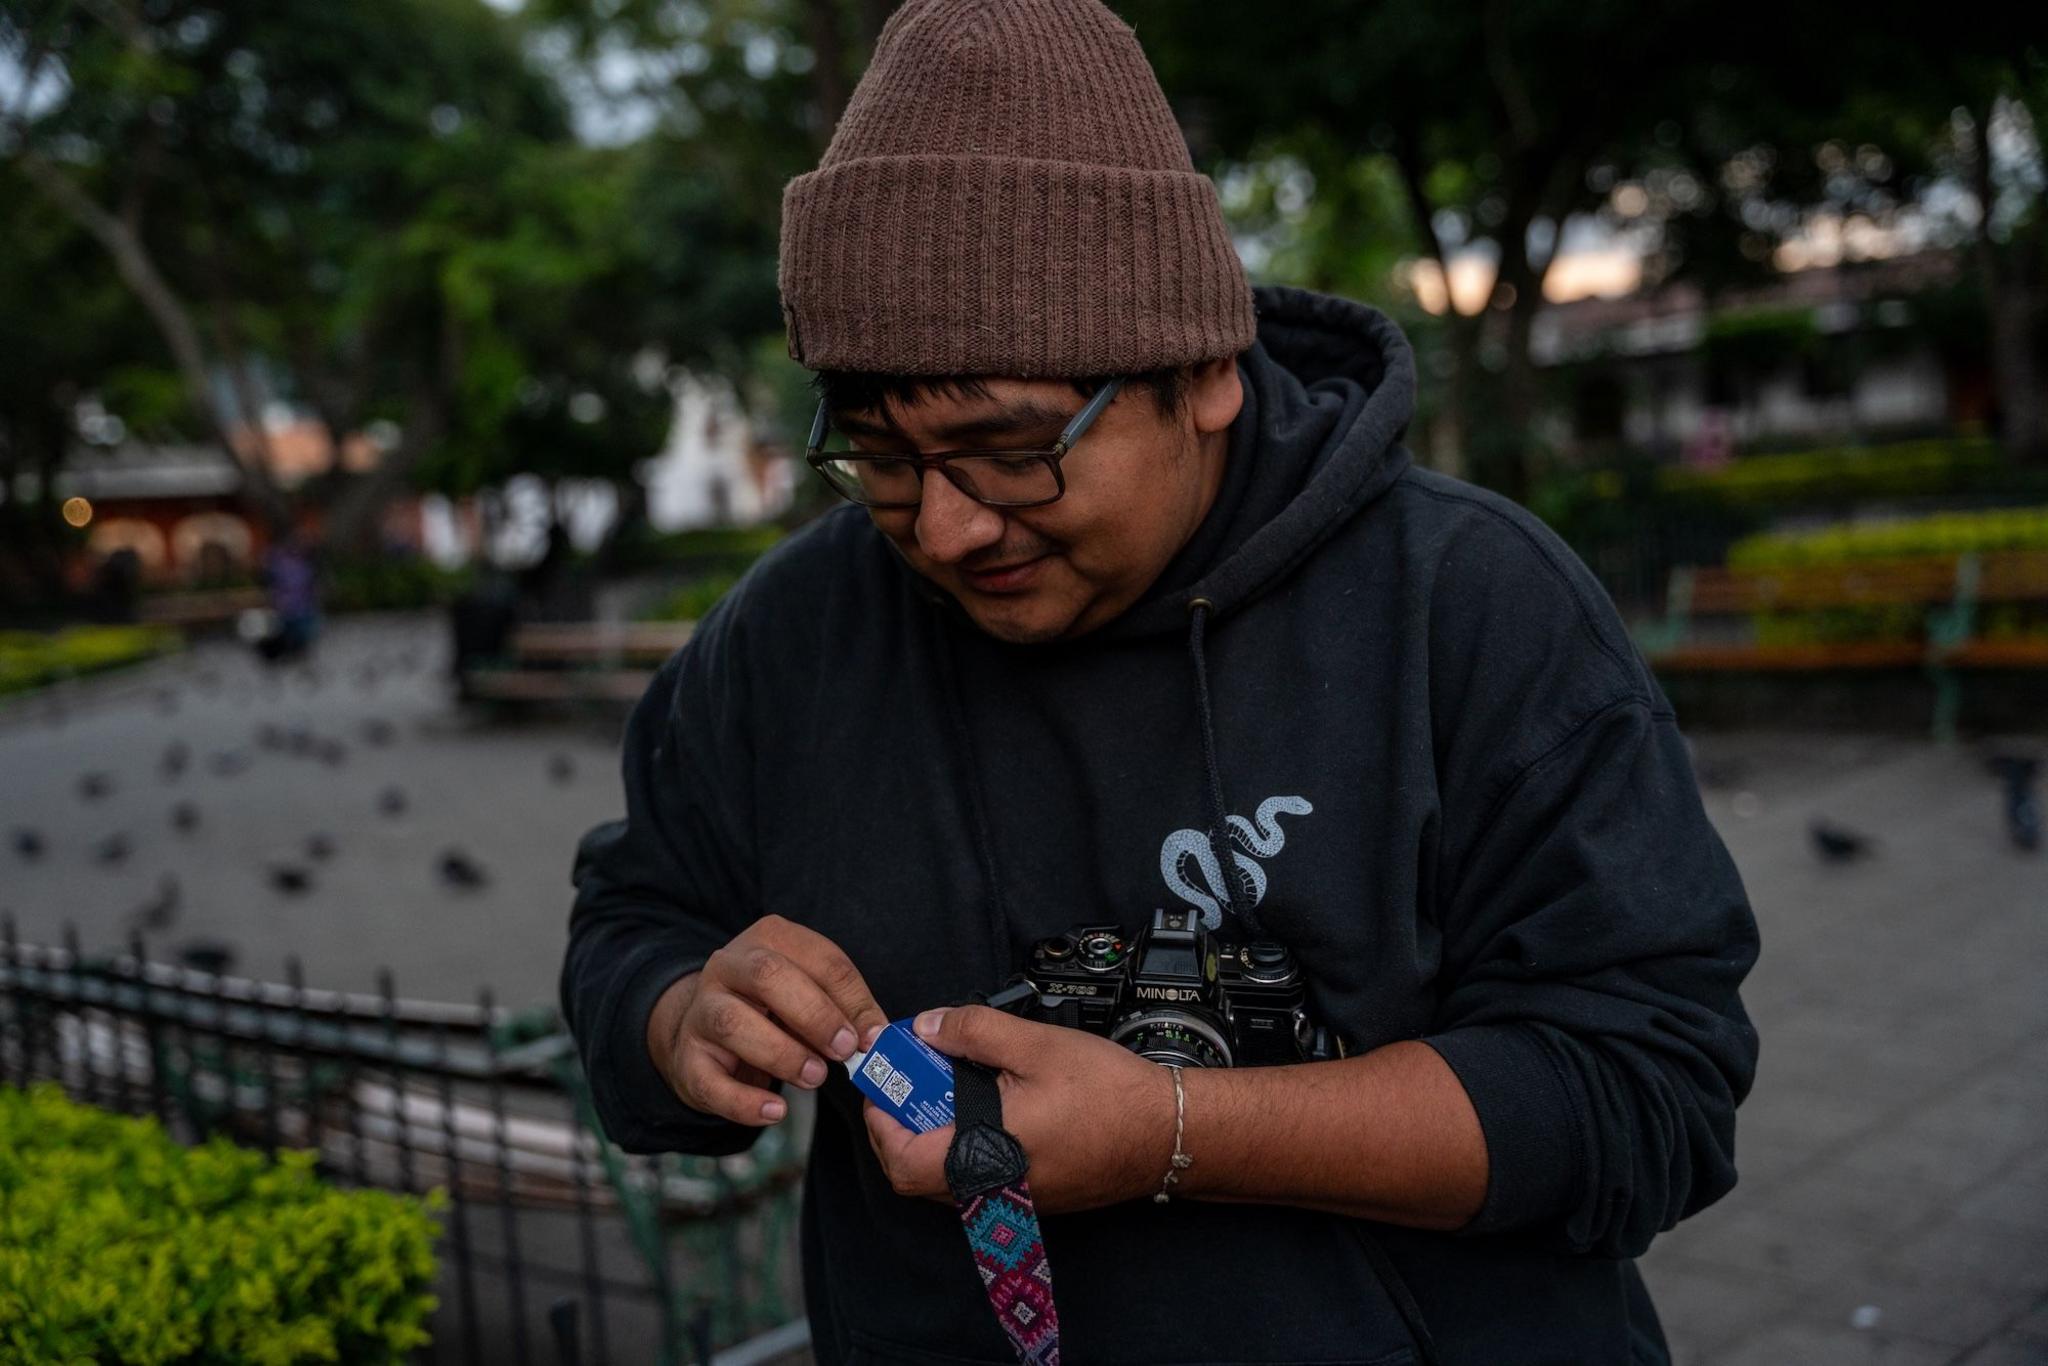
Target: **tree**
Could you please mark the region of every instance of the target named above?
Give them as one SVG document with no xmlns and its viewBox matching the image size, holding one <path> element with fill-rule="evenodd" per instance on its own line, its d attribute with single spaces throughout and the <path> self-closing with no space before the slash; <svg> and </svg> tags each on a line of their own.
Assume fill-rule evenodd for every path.
<svg viewBox="0 0 2048 1366">
<path fill-rule="evenodd" d="M 400 439 L 357 490 L 339 472 L 330 482 L 339 540 L 365 540 L 379 498 L 451 432 L 453 405 L 466 398 L 464 372 L 478 312 L 478 240 L 494 240 L 509 218 L 505 187 L 568 135 L 567 113 L 550 85 L 525 64 L 517 24 L 474 0 L 369 0 L 344 6 L 280 7 L 253 0 L 100 1 L 80 13 L 59 5 L 0 29 L 22 78 L 16 107 L 7 111 L 0 156 L 102 249 L 151 319 L 182 382 L 191 412 L 202 416 L 224 458 L 236 462 L 253 506 L 274 523 L 289 515 L 265 457 L 261 407 L 267 386 L 310 408 L 328 428 L 332 449 L 373 417 L 395 418 Z"/>
</svg>

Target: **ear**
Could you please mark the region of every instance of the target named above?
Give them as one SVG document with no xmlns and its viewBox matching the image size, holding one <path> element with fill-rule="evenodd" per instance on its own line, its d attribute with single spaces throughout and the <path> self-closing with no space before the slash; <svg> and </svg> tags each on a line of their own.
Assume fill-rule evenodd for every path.
<svg viewBox="0 0 2048 1366">
<path fill-rule="evenodd" d="M 1227 430 L 1241 411 L 1243 400 L 1242 383 L 1234 355 L 1199 363 L 1191 368 L 1186 402 L 1197 435 L 1207 435 Z"/>
</svg>

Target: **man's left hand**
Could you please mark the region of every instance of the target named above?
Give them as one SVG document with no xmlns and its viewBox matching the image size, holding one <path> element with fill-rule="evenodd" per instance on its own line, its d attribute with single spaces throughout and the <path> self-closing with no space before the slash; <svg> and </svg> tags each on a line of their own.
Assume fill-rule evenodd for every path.
<svg viewBox="0 0 2048 1366">
<path fill-rule="evenodd" d="M 1167 1070 L 1104 1038 L 1080 1030 L 1021 1019 L 986 1007 L 962 1006 L 925 1012 L 916 1022 L 917 1035 L 943 1054 L 972 1059 L 998 1070 L 1005 1128 L 1021 1142 L 1028 1159 L 1031 1196 L 1041 1214 L 1087 1210 L 1147 1195 L 1157 1189 L 1173 1152 L 1174 1096 Z M 896 1192 L 950 1203 L 943 1163 L 955 1132 L 953 1125 L 918 1135 L 867 1101 L 864 1115 L 873 1149 Z"/>
</svg>

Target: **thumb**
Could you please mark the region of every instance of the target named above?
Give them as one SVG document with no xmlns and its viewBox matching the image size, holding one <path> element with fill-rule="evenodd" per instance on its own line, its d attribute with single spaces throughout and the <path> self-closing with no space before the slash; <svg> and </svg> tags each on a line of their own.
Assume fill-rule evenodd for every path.
<svg viewBox="0 0 2048 1366">
<path fill-rule="evenodd" d="M 915 1034 L 937 1050 L 950 1056 L 970 1059 L 1001 1070 L 1017 1072 L 1028 1057 L 1030 1024 L 1015 1017 L 981 1005 L 934 1008 L 919 1015 L 914 1024 Z"/>
</svg>

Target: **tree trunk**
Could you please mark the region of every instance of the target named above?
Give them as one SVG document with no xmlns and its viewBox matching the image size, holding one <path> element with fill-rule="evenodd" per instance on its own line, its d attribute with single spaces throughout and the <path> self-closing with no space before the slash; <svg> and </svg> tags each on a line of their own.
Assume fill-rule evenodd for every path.
<svg viewBox="0 0 2048 1366">
<path fill-rule="evenodd" d="M 1974 255 L 1990 321 L 1990 346 L 1994 381 L 1997 387 L 2002 441 L 2011 457 L 2027 463 L 2048 463 L 2048 397 L 2042 393 L 2043 373 L 2037 348 L 2038 324 L 2042 309 L 2036 274 L 2025 260 L 2026 236 L 2022 229 L 2020 241 L 2000 244 L 1992 234 L 1991 221 L 1998 191 L 1991 171 L 1990 124 L 1995 102 L 1973 113 L 1972 181 L 1980 206 Z"/>
<path fill-rule="evenodd" d="M 102 208 L 60 170 L 30 149 L 18 154 L 18 163 L 31 181 L 109 253 L 122 279 L 149 313 L 170 350 L 190 403 L 211 425 L 221 454 L 242 475 L 244 496 L 258 516 L 274 528 L 285 525 L 289 516 L 282 496 L 262 463 L 243 460 L 233 444 L 232 428 L 213 396 L 203 347 L 188 310 L 160 274 L 136 235 L 119 219 Z"/>
</svg>

